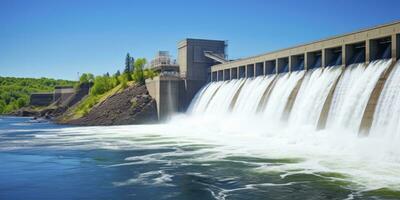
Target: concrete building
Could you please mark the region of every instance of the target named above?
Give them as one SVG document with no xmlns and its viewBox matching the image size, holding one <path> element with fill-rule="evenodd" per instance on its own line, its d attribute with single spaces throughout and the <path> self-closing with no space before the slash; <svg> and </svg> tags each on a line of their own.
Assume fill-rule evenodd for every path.
<svg viewBox="0 0 400 200">
<path fill-rule="evenodd" d="M 178 60 L 179 68 L 178 73 L 161 73 L 160 76 L 156 77 L 151 80 L 146 80 L 146 85 L 151 96 L 156 99 L 159 119 L 163 120 L 172 113 L 186 110 L 188 105 L 198 90 L 211 80 L 211 74 L 210 67 L 225 60 L 226 55 L 225 54 L 226 42 L 217 40 L 190 39 L 186 39 L 178 43 Z"/>
<path fill-rule="evenodd" d="M 371 28 L 329 38 L 271 52 L 238 60 L 231 61 L 211 66 L 212 76 L 212 81 L 228 80 L 238 78 L 258 76 L 260 75 L 275 74 L 300 70 L 307 70 L 318 67 L 324 67 L 336 64 L 341 64 L 344 66 L 358 62 L 363 62 L 368 63 L 373 60 L 381 58 L 385 49 L 390 48 L 389 57 L 399 59 L 399 51 L 397 50 L 399 45 L 400 21 Z M 356 54 L 361 54 L 356 60 L 352 59 Z"/>
</svg>

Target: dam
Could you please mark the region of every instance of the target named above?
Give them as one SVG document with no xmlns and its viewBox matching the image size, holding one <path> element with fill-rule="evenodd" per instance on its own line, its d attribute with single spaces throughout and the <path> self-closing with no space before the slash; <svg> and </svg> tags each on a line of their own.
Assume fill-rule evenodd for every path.
<svg viewBox="0 0 400 200">
<path fill-rule="evenodd" d="M 400 65 L 398 61 L 400 53 L 400 21 L 375 27 L 318 41 L 243 59 L 223 62 L 210 67 L 210 82 L 201 89 L 194 98 L 189 107 L 187 112 L 193 115 L 207 115 L 219 116 L 234 115 L 260 118 L 269 124 L 294 127 L 299 126 L 308 126 L 315 130 L 330 129 L 346 130 L 361 135 L 390 135 L 395 136 L 400 130 L 399 124 L 400 116 Z"/>
</svg>

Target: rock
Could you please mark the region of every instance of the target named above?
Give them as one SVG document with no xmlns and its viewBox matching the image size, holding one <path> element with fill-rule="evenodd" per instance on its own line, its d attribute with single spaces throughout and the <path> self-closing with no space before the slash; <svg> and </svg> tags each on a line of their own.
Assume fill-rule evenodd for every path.
<svg viewBox="0 0 400 200">
<path fill-rule="evenodd" d="M 148 93 L 146 86 L 143 85 L 139 86 L 134 85 L 127 88 L 123 91 L 115 94 L 109 97 L 104 101 L 92 108 L 89 113 L 85 116 L 81 118 L 65 122 L 68 124 L 79 125 L 116 125 L 137 124 L 154 123 L 158 120 L 157 116 L 156 103 L 154 99 L 152 99 Z"/>
</svg>

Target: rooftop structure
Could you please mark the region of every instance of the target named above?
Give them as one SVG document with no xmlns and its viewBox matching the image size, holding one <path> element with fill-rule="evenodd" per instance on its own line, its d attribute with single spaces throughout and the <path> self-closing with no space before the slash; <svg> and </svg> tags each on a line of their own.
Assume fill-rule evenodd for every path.
<svg viewBox="0 0 400 200">
<path fill-rule="evenodd" d="M 176 60 L 172 58 L 168 51 L 158 51 L 155 57 L 151 60 L 150 65 L 149 67 L 157 72 L 161 73 L 159 74 L 168 73 L 178 73 L 179 71 L 179 66 L 176 61 Z"/>
</svg>

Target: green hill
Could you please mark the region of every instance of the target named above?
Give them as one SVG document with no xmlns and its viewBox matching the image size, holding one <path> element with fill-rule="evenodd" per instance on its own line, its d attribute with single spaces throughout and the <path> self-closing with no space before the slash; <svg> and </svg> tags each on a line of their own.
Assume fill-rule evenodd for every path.
<svg viewBox="0 0 400 200">
<path fill-rule="evenodd" d="M 74 81 L 63 80 L 57 79 L 59 80 L 47 78 L 26 78 L 4 77 L 0 77 L 0 114 L 6 114 L 18 109 L 29 104 L 29 95 L 34 92 L 49 92 L 53 91 L 55 86 L 75 85 L 77 83 Z"/>
</svg>

